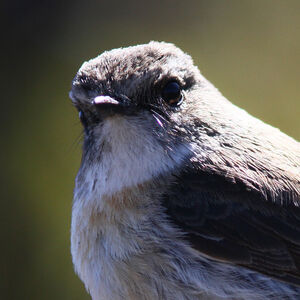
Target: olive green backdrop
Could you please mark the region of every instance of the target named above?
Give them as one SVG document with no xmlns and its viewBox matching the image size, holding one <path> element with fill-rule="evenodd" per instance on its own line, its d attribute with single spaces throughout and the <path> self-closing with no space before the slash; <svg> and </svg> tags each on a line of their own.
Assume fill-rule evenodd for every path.
<svg viewBox="0 0 300 300">
<path fill-rule="evenodd" d="M 299 118 L 300 102 L 299 81 L 300 75 L 300 1 L 284 0 L 188 1 L 123 1 L 24 1 L 8 1 L 2 4 L 1 89 L 1 197 L 0 299 L 89 299 L 80 280 L 74 274 L 71 261 L 69 236 L 73 181 L 80 162 L 81 128 L 77 115 L 68 98 L 71 80 L 82 62 L 112 48 L 159 40 L 173 42 L 191 55 L 203 74 L 217 86 L 232 102 L 297 139 L 300 138 Z"/>
</svg>

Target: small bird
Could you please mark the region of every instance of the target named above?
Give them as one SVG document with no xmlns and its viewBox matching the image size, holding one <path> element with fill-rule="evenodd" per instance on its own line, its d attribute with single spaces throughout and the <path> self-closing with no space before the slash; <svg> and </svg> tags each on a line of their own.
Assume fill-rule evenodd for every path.
<svg viewBox="0 0 300 300">
<path fill-rule="evenodd" d="M 228 101 L 200 72 L 190 57 L 172 44 L 161 42 L 151 42 L 147 44 L 111 50 L 84 63 L 73 80 L 70 97 L 79 114 L 84 130 L 83 152 L 81 164 L 75 183 L 71 230 L 71 251 L 75 270 L 94 300 L 151 300 L 156 299 L 179 300 L 225 300 L 300 300 L 300 144 L 280 131 L 251 116 Z"/>
</svg>

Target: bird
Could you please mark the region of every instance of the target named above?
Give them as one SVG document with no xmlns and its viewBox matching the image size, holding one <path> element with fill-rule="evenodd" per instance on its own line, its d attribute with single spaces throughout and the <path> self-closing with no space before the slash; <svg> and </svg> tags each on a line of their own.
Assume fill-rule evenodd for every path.
<svg viewBox="0 0 300 300">
<path fill-rule="evenodd" d="M 73 79 L 70 94 L 71 101 L 78 111 L 83 128 L 83 142 L 81 163 L 75 181 L 71 226 L 71 251 L 74 268 L 93 300 L 150 300 L 154 299 L 187 300 L 253 300 L 272 299 L 295 300 L 300 298 L 300 143 L 275 128 L 266 124 L 230 102 L 202 75 L 190 56 L 171 43 L 152 41 L 145 44 L 109 50 L 83 64 Z"/>
</svg>

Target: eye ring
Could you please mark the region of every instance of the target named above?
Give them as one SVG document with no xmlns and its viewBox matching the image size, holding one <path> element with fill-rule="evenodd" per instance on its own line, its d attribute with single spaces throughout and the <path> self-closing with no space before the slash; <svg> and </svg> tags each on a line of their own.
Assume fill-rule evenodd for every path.
<svg viewBox="0 0 300 300">
<path fill-rule="evenodd" d="M 181 104 L 183 100 L 183 96 L 181 87 L 177 81 L 170 81 L 162 88 L 161 95 L 162 99 L 170 106 L 173 107 L 177 107 Z"/>
</svg>

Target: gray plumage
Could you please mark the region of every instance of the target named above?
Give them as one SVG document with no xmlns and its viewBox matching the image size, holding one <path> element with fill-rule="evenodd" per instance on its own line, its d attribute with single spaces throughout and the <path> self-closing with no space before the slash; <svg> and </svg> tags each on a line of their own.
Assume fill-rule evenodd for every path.
<svg viewBox="0 0 300 300">
<path fill-rule="evenodd" d="M 278 299 L 293 300 L 300 299 L 300 152 L 299 143 L 272 127 L 260 121 L 232 104 L 210 83 L 202 76 L 190 57 L 172 44 L 152 42 L 147 44 L 105 52 L 96 58 L 84 63 L 73 80 L 70 96 L 80 115 L 84 130 L 84 142 L 81 166 L 76 179 L 72 214 L 71 247 L 73 262 L 76 270 L 94 300 L 143 299 L 200 299 L 215 300 L 219 299 L 246 300 Z"/>
</svg>

